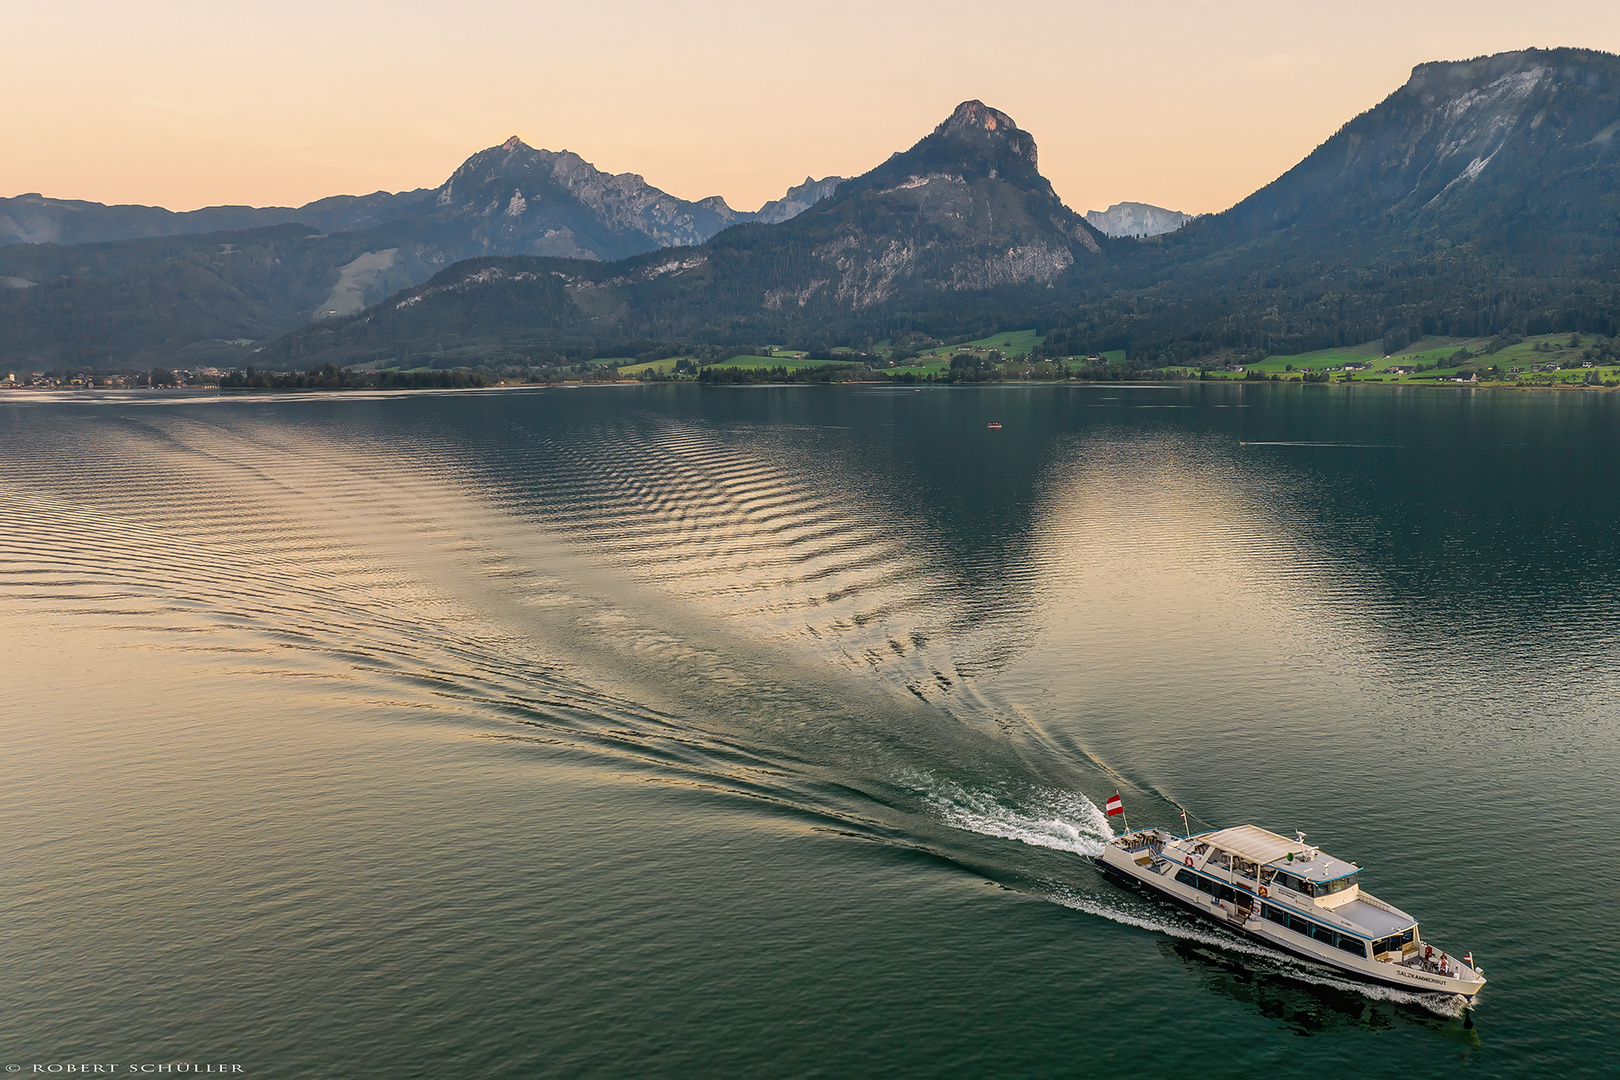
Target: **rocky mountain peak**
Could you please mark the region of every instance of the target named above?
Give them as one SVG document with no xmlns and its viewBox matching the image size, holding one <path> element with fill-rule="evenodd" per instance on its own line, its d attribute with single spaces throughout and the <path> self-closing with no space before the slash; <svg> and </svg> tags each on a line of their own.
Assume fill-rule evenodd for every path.
<svg viewBox="0 0 1620 1080">
<path fill-rule="evenodd" d="M 1029 133 L 1020 129 L 1010 116 L 977 100 L 962 102 L 923 143 L 931 140 L 951 146 L 955 153 L 985 160 L 989 168 L 1001 173 L 1008 171 L 1004 159 L 1014 159 L 1022 164 L 1012 171 L 1036 175 L 1037 155 L 1035 141 Z"/>
<path fill-rule="evenodd" d="M 500 145 L 500 149 L 507 151 L 512 151 L 520 149 L 530 149 L 518 136 L 514 135 Z"/>
<path fill-rule="evenodd" d="M 988 132 L 1001 131 L 1005 132 L 1018 130 L 1016 124 L 1008 115 L 977 100 L 971 100 L 960 103 L 949 117 L 936 127 L 935 134 L 943 134 L 961 130 L 980 130 Z"/>
<path fill-rule="evenodd" d="M 983 180 L 1003 180 L 1021 188 L 1039 191 L 1054 198 L 1049 182 L 1039 174 L 1036 143 L 1029 133 L 1019 128 L 1010 116 L 975 99 L 962 103 L 928 135 L 904 152 L 898 153 L 872 171 L 838 188 L 838 198 L 850 197 L 863 190 L 882 189 L 910 183 L 930 176 L 953 177 L 970 184 Z"/>
</svg>

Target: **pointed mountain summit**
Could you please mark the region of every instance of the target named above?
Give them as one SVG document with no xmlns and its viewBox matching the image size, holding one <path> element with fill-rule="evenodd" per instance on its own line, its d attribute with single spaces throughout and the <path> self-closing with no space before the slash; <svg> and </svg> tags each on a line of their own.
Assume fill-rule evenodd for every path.
<svg viewBox="0 0 1620 1080">
<path fill-rule="evenodd" d="M 955 177 L 970 183 L 985 179 L 996 179 L 1051 191 L 1050 184 L 1038 172 L 1035 140 L 1004 113 L 974 100 L 962 103 L 928 135 L 910 149 L 892 156 L 888 161 L 853 182 L 851 190 L 889 186 L 909 178 L 934 175 Z"/>
<path fill-rule="evenodd" d="M 823 307 L 854 311 L 893 302 L 914 291 L 934 294 L 1053 282 L 1101 256 L 1100 235 L 1062 203 L 1038 169 L 1036 142 L 1006 114 L 975 100 L 961 103 L 932 133 L 863 175 L 840 184 L 835 193 L 763 237 L 718 238 L 708 246 L 722 260 L 746 244 L 750 259 L 760 262 L 761 302 L 768 309 Z M 792 249 L 806 254 L 787 263 L 774 252 Z"/>
<path fill-rule="evenodd" d="M 667 194 L 633 173 L 611 174 L 600 170 L 573 152 L 534 149 L 515 136 L 503 143 L 470 156 L 433 195 L 433 218 L 451 225 L 476 247 L 460 255 L 517 253 L 611 260 L 658 248 L 699 244 L 725 227 L 746 219 L 717 196 L 692 203 Z"/>
</svg>

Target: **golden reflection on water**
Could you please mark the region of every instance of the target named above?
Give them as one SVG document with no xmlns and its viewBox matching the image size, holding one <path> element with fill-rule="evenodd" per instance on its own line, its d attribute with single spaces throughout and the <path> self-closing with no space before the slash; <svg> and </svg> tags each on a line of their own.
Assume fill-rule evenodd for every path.
<svg viewBox="0 0 1620 1080">
<path fill-rule="evenodd" d="M 1156 393 L 909 398 L 704 397 L 704 410 L 568 407 L 555 395 L 447 399 L 443 416 L 413 398 L 11 411 L 0 434 L 0 634 L 9 650 L 7 740 L 17 771 L 19 910 L 49 926 L 62 968 L 147 951 L 197 1010 L 213 983 L 183 969 L 206 953 L 229 957 L 249 985 L 276 983 L 264 936 L 293 935 L 310 955 L 409 971 L 411 947 L 373 940 L 347 912 L 400 913 L 427 948 L 447 949 L 438 874 L 521 921 L 531 862 L 585 899 L 544 908 L 589 930 L 591 908 L 623 920 L 644 909 L 632 891 L 593 894 L 570 843 L 588 836 L 607 865 L 654 827 L 671 850 L 726 832 L 858 837 L 1180 941 L 1193 932 L 1150 905 L 1095 881 L 1083 860 L 1107 829 L 1091 799 L 1119 787 L 1137 814 L 1173 824 L 1176 801 L 1213 820 L 1318 828 L 1418 857 L 1425 871 L 1469 875 L 1466 851 L 1440 839 L 1494 828 L 1469 791 L 1510 792 L 1527 756 L 1585 799 L 1598 799 L 1557 755 L 1613 756 L 1616 732 L 1596 703 L 1619 688 L 1612 667 L 1549 650 L 1549 679 L 1531 683 L 1470 653 L 1443 667 L 1411 661 L 1414 643 L 1503 641 L 1533 649 L 1524 608 L 1461 587 L 1413 602 L 1371 554 L 1397 530 L 1386 507 L 1332 503 L 1345 486 L 1300 454 L 1373 452 L 1338 439 L 1258 438 L 1180 414 L 1181 396 Z M 1384 879 L 1461 931 L 1481 917 L 1448 903 L 1444 880 L 1410 879 L 1393 859 Z M 1549 608 L 1554 639 L 1616 623 L 1602 596 Z M 518 849 L 517 884 L 479 874 Z M 668 795 L 655 822 L 637 814 L 650 786 Z M 523 833 L 536 804 L 558 808 L 538 837 Z M 977 408 L 1008 421 L 991 442 Z M 200 954 L 177 940 L 195 929 L 211 947 Z M 774 423 L 814 404 L 816 423 Z"/>
</svg>

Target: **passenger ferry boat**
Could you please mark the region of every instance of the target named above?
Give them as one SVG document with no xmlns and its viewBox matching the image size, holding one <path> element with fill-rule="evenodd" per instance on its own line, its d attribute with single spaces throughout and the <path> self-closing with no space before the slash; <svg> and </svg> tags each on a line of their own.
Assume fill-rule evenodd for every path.
<svg viewBox="0 0 1620 1080">
<path fill-rule="evenodd" d="M 1305 844 L 1303 832 L 1292 840 L 1251 824 L 1181 837 L 1160 827 L 1129 831 L 1111 840 L 1097 860 L 1105 871 L 1163 894 L 1226 926 L 1281 949 L 1356 976 L 1412 990 L 1456 994 L 1472 1000 L 1487 982 L 1480 971 L 1421 939 L 1415 918 L 1360 889 L 1358 865 L 1339 860 Z"/>
</svg>

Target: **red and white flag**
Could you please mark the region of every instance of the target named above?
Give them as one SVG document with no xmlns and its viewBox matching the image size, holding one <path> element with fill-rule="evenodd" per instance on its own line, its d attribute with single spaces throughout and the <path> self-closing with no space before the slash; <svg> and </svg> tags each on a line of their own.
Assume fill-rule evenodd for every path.
<svg viewBox="0 0 1620 1080">
<path fill-rule="evenodd" d="M 1117 793 L 1106 800 L 1105 805 L 1107 816 L 1123 815 L 1123 807 L 1120 797 Z"/>
</svg>

